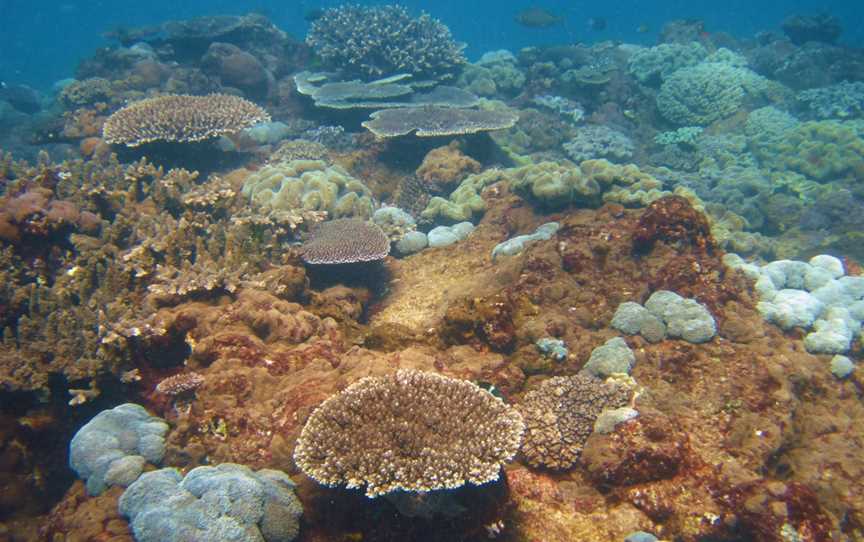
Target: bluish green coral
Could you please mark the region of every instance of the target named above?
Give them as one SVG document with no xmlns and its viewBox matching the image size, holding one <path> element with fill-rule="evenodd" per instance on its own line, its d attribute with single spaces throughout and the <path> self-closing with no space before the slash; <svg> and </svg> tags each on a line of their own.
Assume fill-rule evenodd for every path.
<svg viewBox="0 0 864 542">
<path fill-rule="evenodd" d="M 247 542 L 290 542 L 297 536 L 302 508 L 293 491 L 294 484 L 286 474 L 280 471 L 263 469 L 256 472 L 242 465 L 226 463 L 214 467 L 206 466 L 193 469 L 184 478 L 176 469 L 168 468 L 145 473 L 123 493 L 119 501 L 120 512 L 128 518 L 137 542 L 180 542 L 196 540 Z"/>
</svg>

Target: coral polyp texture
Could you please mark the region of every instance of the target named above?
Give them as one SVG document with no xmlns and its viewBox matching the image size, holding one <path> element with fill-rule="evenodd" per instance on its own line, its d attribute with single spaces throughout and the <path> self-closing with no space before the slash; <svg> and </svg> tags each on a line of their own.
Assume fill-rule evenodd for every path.
<svg viewBox="0 0 864 542">
<path fill-rule="evenodd" d="M 397 5 L 372 6 L 345 5 L 328 9 L 313 23 L 305 41 L 328 67 L 341 70 L 347 75 L 373 78 L 396 74 L 401 72 L 429 77 L 438 77 L 449 74 L 466 62 L 463 52 L 465 45 L 454 41 L 447 26 L 427 14 L 412 18 L 405 8 Z"/>
<path fill-rule="evenodd" d="M 384 259 L 389 253 L 390 247 L 390 239 L 379 226 L 373 223 L 358 219 L 336 219 L 320 223 L 311 233 L 310 239 L 301 247 L 302 257 L 305 262 L 311 264 L 344 264 L 376 261 Z"/>
<path fill-rule="evenodd" d="M 253 103 L 237 96 L 218 94 L 204 96 L 176 95 L 159 96 L 134 102 L 110 115 L 103 126 L 103 137 L 107 143 L 135 147 L 155 141 L 184 142 L 202 141 L 226 134 L 235 133 L 259 123 L 270 121 L 270 116 L 265 110 Z"/>
<path fill-rule="evenodd" d="M 524 444 L 521 453 L 531 466 L 562 470 L 570 469 L 577 462 L 585 443 L 592 432 L 597 417 L 606 409 L 614 409 L 627 405 L 633 392 L 626 386 L 615 383 L 608 383 L 601 379 L 585 374 L 566 377 L 555 377 L 545 381 L 528 393 L 518 407 L 523 416 L 526 428 Z"/>
<path fill-rule="evenodd" d="M 397 491 L 420 492 L 457 488 L 469 483 L 479 485 L 498 479 L 502 463 L 511 459 L 518 450 L 524 426 L 519 413 L 485 390 L 470 382 L 424 371 L 400 370 L 388 376 L 363 378 L 324 402 L 311 416 L 304 427 L 294 452 L 295 463 L 308 475 L 320 483 L 330 486 L 345 485 L 349 488 L 365 488 L 366 496 L 373 497 Z"/>
</svg>

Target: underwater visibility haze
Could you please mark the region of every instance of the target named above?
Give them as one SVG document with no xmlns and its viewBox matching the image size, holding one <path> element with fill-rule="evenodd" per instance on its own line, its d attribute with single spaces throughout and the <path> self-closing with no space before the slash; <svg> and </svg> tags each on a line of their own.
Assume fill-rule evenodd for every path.
<svg viewBox="0 0 864 542">
<path fill-rule="evenodd" d="M 0 542 L 474 542 L 808 542 L 864 540 L 864 351 L 864 25 L 859 4 L 845 1 L 405 2 L 39 2 L 0 0 L 5 25 L 0 37 Z"/>
</svg>

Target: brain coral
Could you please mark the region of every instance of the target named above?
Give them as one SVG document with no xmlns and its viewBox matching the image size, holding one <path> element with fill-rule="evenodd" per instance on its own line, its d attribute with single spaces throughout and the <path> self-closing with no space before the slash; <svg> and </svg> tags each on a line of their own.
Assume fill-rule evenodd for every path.
<svg viewBox="0 0 864 542">
<path fill-rule="evenodd" d="M 281 210 L 326 211 L 331 218 L 349 217 L 370 218 L 374 210 L 374 204 L 371 191 L 359 180 L 353 177 L 340 166 L 330 165 L 320 160 L 292 160 L 292 161 L 268 165 L 248 177 L 241 191 L 254 203 L 266 209 Z"/>
<path fill-rule="evenodd" d="M 119 501 L 120 513 L 129 518 L 136 542 L 150 542 L 225 541 L 244 542 L 290 542 L 297 536 L 302 508 L 293 491 L 294 484 L 286 474 L 280 471 L 265 469 L 255 472 L 242 465 L 226 463 L 215 466 L 204 466 L 193 469 L 184 478 L 176 469 L 168 468 L 145 473 L 123 493 Z"/>
<path fill-rule="evenodd" d="M 86 479 L 88 494 L 99 495 L 111 485 L 128 486 L 140 475 L 146 462 L 157 464 L 161 462 L 164 452 L 164 436 L 169 427 L 162 419 L 151 416 L 141 405 L 127 403 L 99 413 L 76 433 L 70 444 L 70 466 L 81 478 Z"/>
<path fill-rule="evenodd" d="M 325 10 L 320 18 L 313 23 L 307 36 L 306 41 L 328 67 L 341 70 L 347 75 L 357 75 L 365 77 L 379 77 L 401 73 L 437 77 L 450 73 L 466 62 L 462 51 L 466 45 L 454 42 L 448 28 L 439 21 L 426 14 L 413 19 L 404 7 L 396 5 L 372 6 L 344 5 Z"/>
<path fill-rule="evenodd" d="M 706 125 L 735 113 L 741 106 L 747 95 L 757 95 L 767 90 L 767 81 L 748 69 L 723 62 L 703 62 L 696 65 L 677 70 L 665 80 L 657 97 L 657 105 L 660 112 L 667 120 L 683 126 Z"/>
<path fill-rule="evenodd" d="M 108 144 L 122 144 L 132 147 L 155 141 L 189 142 L 206 140 L 226 133 L 235 133 L 261 122 L 270 121 L 270 115 L 257 105 L 237 96 L 213 94 L 206 96 L 171 95 L 145 99 L 128 105 L 109 116 L 103 127 L 103 137 Z"/>
<path fill-rule="evenodd" d="M 607 383 L 586 373 L 567 377 L 555 377 L 545 381 L 536 389 L 527 393 L 522 403 L 518 407 L 524 418 L 526 430 L 522 453 L 530 465 L 562 470 L 571 468 L 579 458 L 583 446 L 593 431 L 594 422 L 603 410 L 618 408 L 628 404 L 632 391 L 624 385 Z"/>
<path fill-rule="evenodd" d="M 345 218 L 332 220 L 318 224 L 312 232 L 311 237 L 302 247 L 302 256 L 304 261 L 311 264 L 342 264 L 375 261 L 383 259 L 388 255 L 390 248 L 390 240 L 380 227 L 373 223 L 358 219 Z"/>
<path fill-rule="evenodd" d="M 501 464 L 512 458 L 518 449 L 524 427 L 521 416 L 515 410 L 473 383 L 423 371 L 401 370 L 388 376 L 363 378 L 321 404 L 310 417 L 302 431 L 294 453 L 295 462 L 308 475 L 320 483 L 331 486 L 345 484 L 350 488 L 365 486 L 366 495 L 372 497 L 396 491 L 422 492 L 462 486 L 469 482 L 477 485 L 498 479 Z"/>
</svg>

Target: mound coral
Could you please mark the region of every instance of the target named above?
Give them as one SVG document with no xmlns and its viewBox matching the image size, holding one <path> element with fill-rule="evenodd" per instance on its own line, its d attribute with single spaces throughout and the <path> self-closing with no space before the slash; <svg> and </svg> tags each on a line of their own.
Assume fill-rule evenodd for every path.
<svg viewBox="0 0 864 542">
<path fill-rule="evenodd" d="M 331 486 L 346 484 L 348 488 L 365 487 L 366 496 L 372 497 L 398 491 L 420 492 L 460 487 L 470 482 L 477 485 L 498 479 L 501 464 L 511 458 L 518 449 L 524 427 L 520 414 L 488 392 L 470 382 L 421 371 L 401 370 L 388 376 L 363 378 L 323 403 L 311 416 L 304 427 L 294 452 L 295 461 L 305 473 L 320 483 Z"/>
<path fill-rule="evenodd" d="M 110 144 L 121 144 L 132 147 L 156 141 L 190 142 L 201 141 L 225 134 L 235 133 L 261 122 L 271 121 L 269 114 L 257 105 L 237 96 L 214 94 L 206 96 L 171 95 L 145 99 L 128 105 L 109 116 L 103 128 L 103 139 Z"/>
<path fill-rule="evenodd" d="M 77 432 L 70 445 L 70 466 L 81 477 L 87 481 L 87 490 L 90 495 L 99 495 L 109 487 L 115 485 L 127 486 L 138 478 L 147 462 L 159 464 L 164 456 L 164 436 L 169 426 L 159 418 L 153 417 L 140 405 L 128 403 L 109 410 L 102 411 Z"/>
<path fill-rule="evenodd" d="M 618 408 L 628 404 L 632 392 L 628 387 L 617 384 L 607 383 L 600 379 L 589 375 L 581 374 L 567 377 L 557 377 L 544 381 L 538 388 L 527 393 L 523 401 L 518 407 L 525 420 L 525 441 L 521 451 L 530 465 L 562 470 L 571 468 L 579 458 L 582 448 L 593 430 L 595 420 L 606 409 Z"/>
<path fill-rule="evenodd" d="M 388 255 L 390 248 L 390 240 L 380 227 L 370 222 L 358 219 L 345 218 L 328 221 L 318 224 L 311 233 L 311 238 L 302 246 L 302 256 L 304 261 L 311 264 L 341 264 L 374 261 L 381 260 Z"/>
<path fill-rule="evenodd" d="M 329 164 L 320 160 L 292 160 L 292 161 L 268 165 L 248 177 L 242 189 L 243 194 L 251 199 L 254 204 L 273 211 L 326 211 L 331 218 L 353 217 L 368 218 L 373 214 L 374 204 L 370 189 L 339 166 Z"/>
<path fill-rule="evenodd" d="M 345 5 L 328 9 L 313 23 L 306 40 L 326 65 L 332 68 L 342 70 L 346 75 L 376 78 L 403 72 L 433 78 L 447 75 L 466 62 L 463 53 L 464 45 L 454 41 L 448 28 L 439 21 L 426 14 L 413 19 L 404 7 L 392 5 L 367 7 L 356 5 Z"/>
<path fill-rule="evenodd" d="M 657 97 L 657 105 L 660 112 L 667 120 L 683 126 L 706 125 L 731 115 L 739 109 L 748 95 L 759 95 L 767 90 L 767 81 L 748 69 L 725 62 L 703 62 L 696 65 L 677 70 L 665 80 Z"/>
<path fill-rule="evenodd" d="M 297 536 L 302 508 L 293 491 L 294 484 L 286 474 L 278 470 L 263 469 L 256 472 L 242 465 L 225 463 L 215 466 L 204 466 L 193 469 L 183 478 L 176 469 L 168 468 L 146 473 L 128 488 L 119 501 L 120 512 L 130 520 L 137 542 L 179 542 L 191 540 L 229 540 L 239 542 L 289 542 Z"/>
<path fill-rule="evenodd" d="M 480 163 L 463 153 L 455 142 L 447 146 L 434 148 L 427 154 L 416 171 L 417 177 L 433 188 L 442 188 L 462 180 L 467 174 L 478 173 L 481 168 Z"/>
</svg>

